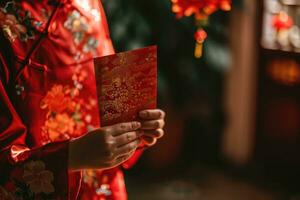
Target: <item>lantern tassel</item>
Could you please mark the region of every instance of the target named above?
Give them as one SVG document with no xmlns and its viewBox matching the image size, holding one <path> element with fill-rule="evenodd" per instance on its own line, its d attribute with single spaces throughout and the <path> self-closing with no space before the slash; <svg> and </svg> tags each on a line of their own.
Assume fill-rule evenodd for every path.
<svg viewBox="0 0 300 200">
<path fill-rule="evenodd" d="M 203 43 L 197 42 L 196 41 L 194 55 L 196 58 L 201 58 L 203 53 Z"/>
</svg>

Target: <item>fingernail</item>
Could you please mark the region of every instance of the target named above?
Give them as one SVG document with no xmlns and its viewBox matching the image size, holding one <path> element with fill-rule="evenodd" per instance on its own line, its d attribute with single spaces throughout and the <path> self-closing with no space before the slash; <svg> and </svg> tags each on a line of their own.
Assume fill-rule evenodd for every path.
<svg viewBox="0 0 300 200">
<path fill-rule="evenodd" d="M 141 127 L 141 123 L 139 122 L 135 122 L 134 125 L 135 128 L 140 128 Z"/>
<path fill-rule="evenodd" d="M 162 112 L 160 111 L 159 110 L 158 115 L 159 118 L 162 117 Z"/>
<path fill-rule="evenodd" d="M 142 111 L 139 113 L 140 117 L 144 118 L 147 117 L 148 113 L 147 111 Z"/>
</svg>

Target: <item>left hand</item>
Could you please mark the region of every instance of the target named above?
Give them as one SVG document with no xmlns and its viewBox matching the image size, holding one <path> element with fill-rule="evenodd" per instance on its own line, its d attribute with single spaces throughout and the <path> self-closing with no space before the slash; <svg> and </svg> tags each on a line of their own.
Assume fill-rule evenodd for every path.
<svg viewBox="0 0 300 200">
<path fill-rule="evenodd" d="M 165 112 L 159 109 L 150 109 L 148 110 L 144 110 L 139 112 L 139 116 L 141 120 L 141 128 L 140 128 L 143 132 L 142 136 L 141 137 L 145 145 L 149 147 L 152 146 L 156 143 L 158 139 L 162 137 L 164 134 L 163 128 L 165 124 Z"/>
</svg>

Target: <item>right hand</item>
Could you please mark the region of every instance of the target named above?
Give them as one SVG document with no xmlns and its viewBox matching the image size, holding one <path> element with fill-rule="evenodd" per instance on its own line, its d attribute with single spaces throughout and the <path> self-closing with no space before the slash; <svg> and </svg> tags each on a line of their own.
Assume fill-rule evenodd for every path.
<svg viewBox="0 0 300 200">
<path fill-rule="evenodd" d="M 142 132 L 138 130 L 141 126 L 140 122 L 130 122 L 126 123 L 122 123 L 111 126 L 104 127 L 94 130 L 83 136 L 79 138 L 72 140 L 69 144 L 69 167 L 71 170 L 90 169 L 107 169 L 115 167 L 121 164 L 130 158 L 133 154 L 141 142 L 140 137 L 142 134 Z"/>
</svg>

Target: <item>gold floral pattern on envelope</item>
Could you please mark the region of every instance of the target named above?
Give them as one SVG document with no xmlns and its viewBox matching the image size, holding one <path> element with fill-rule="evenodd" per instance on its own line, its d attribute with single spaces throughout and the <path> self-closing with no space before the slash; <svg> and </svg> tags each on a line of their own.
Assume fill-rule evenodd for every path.
<svg viewBox="0 0 300 200">
<path fill-rule="evenodd" d="M 95 69 L 97 84 L 98 99 L 100 112 L 101 124 L 103 126 L 111 125 L 117 123 L 135 120 L 137 119 L 137 114 L 140 110 L 147 109 L 151 109 L 156 107 L 157 89 L 157 50 L 156 46 L 152 46 L 141 49 L 116 54 L 98 58 L 95 59 Z"/>
</svg>

